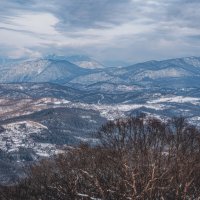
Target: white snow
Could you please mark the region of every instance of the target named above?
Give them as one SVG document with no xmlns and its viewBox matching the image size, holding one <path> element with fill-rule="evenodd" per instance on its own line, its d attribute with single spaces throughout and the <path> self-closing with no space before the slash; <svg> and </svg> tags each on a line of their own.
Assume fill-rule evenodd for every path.
<svg viewBox="0 0 200 200">
<path fill-rule="evenodd" d="M 48 157 L 57 153 L 58 152 L 59 153 L 58 149 L 57 149 L 56 145 L 48 143 L 44 143 L 34 142 L 33 138 L 30 136 L 33 134 L 40 134 L 43 130 L 47 129 L 47 127 L 37 122 L 31 121 L 22 121 L 20 122 L 11 123 L 3 125 L 4 130 L 6 131 L 1 132 L 0 145 L 0 149 L 1 149 L 7 152 L 18 152 L 20 148 L 21 147 L 28 148 L 26 149 L 31 148 L 38 156 L 47 157 Z"/>
<path fill-rule="evenodd" d="M 136 74 L 135 76 L 131 77 L 131 79 L 137 81 L 141 81 L 146 78 L 155 79 L 161 78 L 174 77 L 182 77 L 190 75 L 192 75 L 192 73 L 190 73 L 182 69 L 170 68 L 166 68 L 168 69 L 153 70 L 149 70 L 141 71 L 141 72 Z"/>
<path fill-rule="evenodd" d="M 87 115 L 83 116 L 85 115 L 81 116 L 82 119 L 91 119 L 91 116 L 85 116 Z"/>
<path fill-rule="evenodd" d="M 191 103 L 195 105 L 198 105 L 200 102 L 200 98 L 190 97 L 177 96 L 173 96 L 171 97 L 163 97 L 149 101 L 146 102 L 149 103 L 153 103 L 151 104 L 162 103 L 166 102 L 175 103 Z"/>
<path fill-rule="evenodd" d="M 105 67 L 97 62 L 93 61 L 75 61 L 77 62 L 72 62 L 75 64 L 83 68 L 90 69 L 98 69 L 103 68 Z"/>
<path fill-rule="evenodd" d="M 83 142 L 92 143 L 94 144 L 95 142 L 95 144 L 99 142 L 99 140 L 95 138 L 91 138 L 81 137 L 75 136 L 75 138 Z"/>
</svg>

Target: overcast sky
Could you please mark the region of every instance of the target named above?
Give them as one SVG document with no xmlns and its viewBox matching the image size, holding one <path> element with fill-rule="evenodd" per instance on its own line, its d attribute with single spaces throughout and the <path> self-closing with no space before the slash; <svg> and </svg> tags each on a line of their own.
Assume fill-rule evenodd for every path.
<svg viewBox="0 0 200 200">
<path fill-rule="evenodd" d="M 27 56 L 35 57 L 50 54 L 68 55 L 77 54 L 83 54 L 91 56 L 101 61 L 123 61 L 129 63 L 155 59 L 159 60 L 169 58 L 189 56 L 200 56 L 200 0 L 0 0 L 0 55 L 16 58 Z"/>
</svg>

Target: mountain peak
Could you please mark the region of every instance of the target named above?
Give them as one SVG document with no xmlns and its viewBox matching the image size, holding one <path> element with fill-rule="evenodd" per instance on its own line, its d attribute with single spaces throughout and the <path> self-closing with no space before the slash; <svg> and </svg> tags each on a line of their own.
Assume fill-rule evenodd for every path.
<svg viewBox="0 0 200 200">
<path fill-rule="evenodd" d="M 105 68 L 105 66 L 99 62 L 94 59 L 89 57 L 85 55 L 73 55 L 75 56 L 71 56 L 67 58 L 68 61 L 79 66 L 80 67 L 88 69 L 98 69 Z"/>
</svg>

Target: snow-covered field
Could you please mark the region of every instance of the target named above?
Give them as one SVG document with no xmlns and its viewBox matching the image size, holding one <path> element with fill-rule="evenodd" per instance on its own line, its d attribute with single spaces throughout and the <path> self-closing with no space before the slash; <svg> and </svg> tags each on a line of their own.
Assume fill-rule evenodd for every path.
<svg viewBox="0 0 200 200">
<path fill-rule="evenodd" d="M 99 112 L 101 116 L 107 118 L 108 120 L 112 120 L 117 118 L 124 117 L 126 116 L 126 112 L 144 107 L 151 109 L 158 110 L 162 110 L 166 108 L 166 106 L 161 104 L 148 103 L 144 104 L 122 104 L 124 103 L 118 104 L 101 104 L 100 101 L 96 104 L 77 103 L 69 102 L 71 101 L 60 99 L 62 100 L 57 99 L 53 99 L 46 98 L 40 101 L 40 102 L 44 104 L 45 103 L 50 106 L 52 104 L 51 106 L 56 107 L 62 107 L 75 108 L 79 108 L 87 110 L 94 110 Z"/>
<path fill-rule="evenodd" d="M 156 99 L 148 101 L 147 102 L 147 103 L 151 103 L 154 104 L 167 102 L 172 103 L 190 103 L 195 105 L 199 105 L 200 103 L 200 98 L 189 97 L 179 96 L 173 96 L 171 97 L 163 97 Z"/>
</svg>

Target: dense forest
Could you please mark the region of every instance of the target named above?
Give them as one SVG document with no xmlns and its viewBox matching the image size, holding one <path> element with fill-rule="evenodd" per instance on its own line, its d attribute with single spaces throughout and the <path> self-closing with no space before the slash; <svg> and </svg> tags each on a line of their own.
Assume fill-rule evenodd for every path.
<svg viewBox="0 0 200 200">
<path fill-rule="evenodd" d="M 164 122 L 154 118 L 147 118 L 144 116 L 139 116 L 107 122 L 98 132 L 99 142 L 95 147 L 88 144 L 81 144 L 76 148 L 68 148 L 65 153 L 57 156 L 49 160 L 44 160 L 26 169 L 26 178 L 13 185 L 7 186 L 1 186 L 0 195 L 0 199 L 5 200 L 65 200 L 70 199 L 79 200 L 114 200 L 155 199 L 171 200 L 178 199 L 200 199 L 200 131 L 195 127 L 188 124 L 184 118 L 174 118 Z"/>
</svg>

